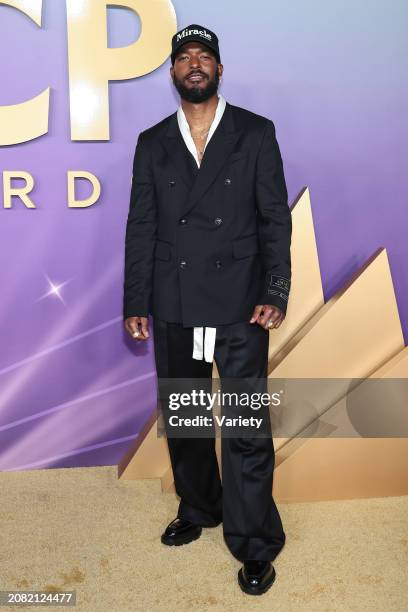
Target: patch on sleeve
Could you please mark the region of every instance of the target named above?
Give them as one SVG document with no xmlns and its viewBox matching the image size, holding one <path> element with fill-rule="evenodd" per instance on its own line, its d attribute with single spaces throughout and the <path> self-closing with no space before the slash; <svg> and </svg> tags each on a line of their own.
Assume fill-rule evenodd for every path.
<svg viewBox="0 0 408 612">
<path fill-rule="evenodd" d="M 273 293 L 273 288 L 285 293 L 289 294 L 291 282 L 289 279 L 277 275 L 271 274 L 268 286 L 268 293 Z"/>
</svg>

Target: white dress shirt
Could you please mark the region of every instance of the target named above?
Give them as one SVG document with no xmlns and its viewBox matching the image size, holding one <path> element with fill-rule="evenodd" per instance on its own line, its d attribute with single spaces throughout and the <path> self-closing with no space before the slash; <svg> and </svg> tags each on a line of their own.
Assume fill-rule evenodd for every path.
<svg viewBox="0 0 408 612">
<path fill-rule="evenodd" d="M 203 360 L 203 356 L 206 362 L 212 362 L 213 359 L 216 335 L 216 328 L 212 327 L 194 327 L 193 356 L 194 359 Z M 187 119 L 181 105 L 177 109 L 177 118 L 180 131 L 187 147 L 195 159 L 199 168 L 200 162 Z M 218 93 L 219 99 L 214 118 L 208 133 L 207 139 L 205 144 L 204 151 L 223 115 L 226 105 L 225 99 Z"/>
</svg>

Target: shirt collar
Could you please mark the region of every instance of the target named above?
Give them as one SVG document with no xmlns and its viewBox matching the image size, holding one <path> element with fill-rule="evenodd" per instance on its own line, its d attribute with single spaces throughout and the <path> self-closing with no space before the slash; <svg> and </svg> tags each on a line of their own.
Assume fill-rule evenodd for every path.
<svg viewBox="0 0 408 612">
<path fill-rule="evenodd" d="M 223 115 L 226 105 L 226 101 L 222 95 L 218 92 L 218 102 L 214 118 L 213 123 L 217 123 Z M 181 105 L 181 103 L 177 110 L 177 116 L 179 124 L 186 128 L 190 131 L 190 130 L 185 114 Z"/>
</svg>

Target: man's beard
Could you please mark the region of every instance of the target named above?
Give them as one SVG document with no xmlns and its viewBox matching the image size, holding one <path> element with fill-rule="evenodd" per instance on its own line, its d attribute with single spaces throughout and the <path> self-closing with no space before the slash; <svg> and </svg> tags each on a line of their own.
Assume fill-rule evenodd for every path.
<svg viewBox="0 0 408 612">
<path fill-rule="evenodd" d="M 217 69 L 213 79 L 208 81 L 206 87 L 186 87 L 174 74 L 173 79 L 173 83 L 181 98 L 192 103 L 200 103 L 204 102 L 213 96 L 217 92 L 219 84 L 219 74 Z M 202 73 L 198 73 L 205 77 L 207 77 Z"/>
</svg>

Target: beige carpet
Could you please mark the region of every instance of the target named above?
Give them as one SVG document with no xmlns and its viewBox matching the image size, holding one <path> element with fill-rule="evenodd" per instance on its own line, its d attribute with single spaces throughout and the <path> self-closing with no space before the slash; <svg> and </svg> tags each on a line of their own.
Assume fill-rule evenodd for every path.
<svg viewBox="0 0 408 612">
<path fill-rule="evenodd" d="M 205 530 L 200 539 L 186 546 L 171 549 L 161 544 L 159 536 L 167 523 L 174 518 L 178 502 L 174 494 L 161 494 L 159 480 L 118 481 L 115 467 L 0 472 L 1 496 L 0 590 L 77 590 L 76 608 L 50 608 L 81 610 L 92 612 L 219 611 L 263 610 L 283 612 L 324 612 L 408 611 L 408 497 L 278 505 L 287 536 L 286 545 L 274 563 L 277 575 L 274 585 L 264 596 L 254 597 L 243 594 L 236 583 L 236 575 L 241 564 L 231 556 L 224 544 L 221 527 Z M 17 607 L 29 611 L 38 607 Z"/>
</svg>

